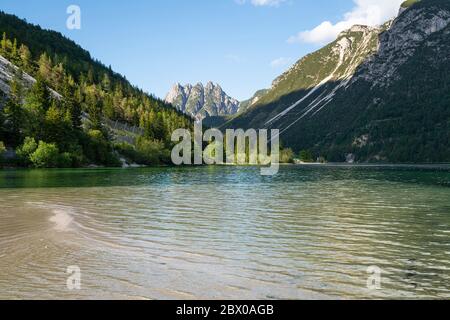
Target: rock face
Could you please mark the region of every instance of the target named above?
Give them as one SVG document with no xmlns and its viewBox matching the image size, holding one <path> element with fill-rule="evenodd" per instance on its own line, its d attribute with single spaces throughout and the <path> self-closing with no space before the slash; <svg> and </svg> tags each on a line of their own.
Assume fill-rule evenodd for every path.
<svg viewBox="0 0 450 320">
<path fill-rule="evenodd" d="M 14 76 L 14 75 L 19 69 L 9 61 L 0 55 L 0 92 L 4 97 L 8 96 L 10 88 L 9 83 Z M 22 73 L 22 83 L 25 88 L 31 88 L 36 81 L 35 79 L 26 73 Z M 63 97 L 59 94 L 50 88 L 50 91 L 55 98 L 60 99 Z M 1 100 L 0 103 L 1 105 Z"/>
<path fill-rule="evenodd" d="M 236 114 L 239 109 L 239 101 L 228 96 L 219 85 L 211 82 L 208 82 L 206 86 L 200 83 L 194 86 L 188 84 L 184 86 L 179 84 L 175 84 L 167 95 L 165 99 L 166 102 L 171 104 L 179 110 L 199 120 L 209 117 L 232 115 Z"/>
<path fill-rule="evenodd" d="M 9 83 L 13 77 L 15 72 L 17 72 L 17 67 L 16 67 L 6 59 L 2 56 L 0 54 L 0 90 L 4 95 L 8 95 L 10 90 Z M 31 87 L 32 85 L 35 81 L 32 77 L 25 73 L 22 75 L 24 82 L 23 80 L 23 84 L 27 87 Z"/>
<path fill-rule="evenodd" d="M 425 7 L 413 10 L 404 9 L 399 18 L 393 21 L 388 31 L 380 35 L 380 46 L 375 59 L 366 62 L 361 69 L 360 75 L 352 81 L 355 82 L 362 78 L 367 81 L 371 82 L 375 86 L 386 86 L 395 81 L 401 80 L 400 75 L 397 71 L 404 64 L 417 52 L 424 43 L 432 35 L 446 28 L 450 23 L 450 11 L 437 8 L 433 9 Z"/>
<path fill-rule="evenodd" d="M 356 162 L 450 162 L 450 54 L 450 0 L 421 0 L 402 7 L 399 17 L 377 28 L 355 26 L 339 35 L 335 41 L 314 53 L 307 55 L 274 81 L 271 89 L 250 109 L 226 125 L 232 128 L 253 128 L 280 129 L 283 145 L 291 147 L 297 151 L 310 149 L 317 156 L 324 156 L 330 161 L 345 161 L 348 154 L 353 154 Z"/>
</svg>

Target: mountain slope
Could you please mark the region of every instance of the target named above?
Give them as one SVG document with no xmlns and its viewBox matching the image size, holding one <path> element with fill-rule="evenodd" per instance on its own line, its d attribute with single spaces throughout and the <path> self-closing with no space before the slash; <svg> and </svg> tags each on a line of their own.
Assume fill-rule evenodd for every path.
<svg viewBox="0 0 450 320">
<path fill-rule="evenodd" d="M 303 58 L 287 72 L 275 80 L 270 91 L 245 113 L 228 123 L 228 127 L 274 128 L 282 130 L 281 138 L 286 145 L 298 150 L 311 149 L 316 156 L 324 156 L 331 161 L 344 161 L 348 154 L 354 154 L 357 161 L 414 162 L 450 162 L 449 128 L 450 124 L 450 76 L 447 72 L 450 68 L 450 2 L 442 0 L 424 0 L 404 7 L 398 18 L 379 28 L 356 26 L 341 34 L 337 40 L 322 49 Z"/>
<path fill-rule="evenodd" d="M 118 153 L 126 154 L 132 161 L 147 164 L 169 163 L 170 150 L 172 143 L 170 138 L 173 131 L 179 128 L 192 128 L 193 120 L 171 106 L 133 86 L 123 77 L 92 58 L 89 53 L 59 33 L 30 24 L 14 16 L 0 12 L 0 141 L 4 143 L 9 150 L 10 156 L 16 154 L 16 158 L 10 158 L 10 165 L 49 167 L 62 166 L 80 166 L 89 164 L 110 165 L 119 165 Z"/>
<path fill-rule="evenodd" d="M 182 86 L 179 84 L 175 84 L 167 95 L 165 101 L 171 104 L 179 110 L 197 119 L 202 119 L 209 117 L 223 116 L 237 114 L 239 107 L 239 101 L 228 96 L 219 85 L 211 82 L 208 82 L 206 86 L 200 83 L 193 86 L 189 84 Z"/>
<path fill-rule="evenodd" d="M 10 84 L 15 74 L 19 69 L 19 68 L 6 59 L 0 55 L 0 91 L 6 96 L 8 96 L 10 89 Z M 36 79 L 31 76 L 25 72 L 23 72 L 22 77 L 22 85 L 28 90 L 36 83 Z M 60 99 L 63 97 L 60 94 L 53 90 L 49 89 L 53 96 L 58 99 Z"/>
<path fill-rule="evenodd" d="M 254 105 L 265 95 L 270 91 L 267 89 L 260 89 L 262 90 L 258 90 L 250 99 L 242 101 L 239 106 L 239 111 L 240 113 L 244 112 Z"/>
</svg>

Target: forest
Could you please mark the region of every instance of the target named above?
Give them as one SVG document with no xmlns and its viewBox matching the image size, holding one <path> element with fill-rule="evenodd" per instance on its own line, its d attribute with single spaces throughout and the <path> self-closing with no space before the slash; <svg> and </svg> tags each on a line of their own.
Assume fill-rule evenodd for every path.
<svg viewBox="0 0 450 320">
<path fill-rule="evenodd" d="M 14 16 L 0 12 L 0 31 L 2 35 L 0 47 L 0 54 L 14 65 L 11 71 L 14 75 L 9 84 L 9 93 L 0 96 L 0 161 L 3 166 L 64 167 L 77 167 L 89 165 L 120 166 L 119 158 L 123 156 L 129 161 L 149 165 L 166 164 L 170 162 L 171 132 L 178 128 L 191 128 L 193 124 L 192 119 L 156 98 L 131 85 L 125 78 L 90 57 L 89 53 L 57 32 L 48 31 L 27 23 Z M 129 139 L 116 139 L 107 122 L 122 123 L 143 133 Z M 26 81 L 27 75 L 32 76 L 36 81 Z"/>
</svg>

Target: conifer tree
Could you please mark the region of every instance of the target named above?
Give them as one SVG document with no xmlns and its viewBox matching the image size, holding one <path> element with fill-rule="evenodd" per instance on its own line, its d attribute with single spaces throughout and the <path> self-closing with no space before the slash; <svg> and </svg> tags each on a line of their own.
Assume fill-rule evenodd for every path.
<svg viewBox="0 0 450 320">
<path fill-rule="evenodd" d="M 91 123 L 91 129 L 96 130 L 102 130 L 102 118 L 101 105 L 99 100 L 96 94 L 95 90 L 92 90 L 87 93 L 86 98 L 86 109 L 89 115 L 89 119 Z"/>
<path fill-rule="evenodd" d="M 27 72 L 30 73 L 32 72 L 31 67 L 32 62 L 32 58 L 31 53 L 27 46 L 26 46 L 22 44 L 19 49 L 19 55 L 21 63 L 22 68 Z"/>
<path fill-rule="evenodd" d="M 16 38 L 15 38 L 13 43 L 11 57 L 14 62 L 17 62 L 18 58 L 17 40 Z"/>
<path fill-rule="evenodd" d="M 34 84 L 31 89 L 28 93 L 26 97 L 25 106 L 25 110 L 29 113 L 28 117 L 29 119 L 26 130 L 27 132 L 27 136 L 36 137 L 38 141 L 42 138 L 43 134 L 46 111 L 49 109 L 51 102 L 51 95 L 46 83 L 42 78 L 43 77 L 38 76 Z"/>
<path fill-rule="evenodd" d="M 50 57 L 45 53 L 43 53 L 40 57 L 38 62 L 39 74 L 42 78 L 47 80 L 50 79 L 52 70 L 52 63 Z"/>
<path fill-rule="evenodd" d="M 101 85 L 103 90 L 108 93 L 111 91 L 111 82 L 109 77 L 107 73 L 104 73 L 104 74 Z"/>
<path fill-rule="evenodd" d="M 47 86 L 47 82 L 40 76 L 38 76 L 27 97 L 27 106 L 34 110 L 42 112 L 43 111 L 47 111 L 50 106 L 51 100 L 51 94 Z"/>
<path fill-rule="evenodd" d="M 4 109 L 5 117 L 5 128 L 7 140 L 8 143 L 13 146 L 16 146 L 20 144 L 23 138 L 23 133 L 22 129 L 25 119 L 24 111 L 22 107 L 23 94 L 22 81 L 22 76 L 20 70 L 13 78 L 10 83 L 10 90 L 9 97 L 7 101 Z"/>
<path fill-rule="evenodd" d="M 80 90 L 76 90 L 75 86 L 75 82 L 71 76 L 67 76 L 64 78 L 63 91 L 62 89 L 63 95 L 63 108 L 66 112 L 70 114 L 71 116 L 72 127 L 76 129 L 80 128 L 81 124 L 81 107 L 80 102 L 77 98 L 78 94 L 76 93 Z"/>
<path fill-rule="evenodd" d="M 6 55 L 7 51 L 7 39 L 6 32 L 3 32 L 3 34 L 1 42 L 1 46 L 2 54 L 5 55 Z"/>
</svg>

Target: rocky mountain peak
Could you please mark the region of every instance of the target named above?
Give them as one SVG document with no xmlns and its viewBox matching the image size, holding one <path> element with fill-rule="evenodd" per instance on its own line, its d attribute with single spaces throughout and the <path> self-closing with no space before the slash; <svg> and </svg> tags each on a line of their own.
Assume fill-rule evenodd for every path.
<svg viewBox="0 0 450 320">
<path fill-rule="evenodd" d="M 450 7 L 446 1 L 441 2 L 447 4 L 447 8 L 441 6 L 439 0 L 424 0 L 420 1 L 407 1 L 408 5 L 402 6 L 403 10 L 400 16 L 394 19 L 389 28 L 379 36 L 379 48 L 373 59 L 368 59 L 361 69 L 361 74 L 355 80 L 361 77 L 375 86 L 388 86 L 394 81 L 399 80 L 398 72 L 399 68 L 415 54 L 417 49 L 423 46 L 424 42 L 434 34 L 445 29 L 450 23 Z M 414 6 L 412 5 L 420 2 L 419 5 Z"/>
<path fill-rule="evenodd" d="M 448 109 L 450 77 L 446 70 L 450 70 L 450 0 L 422 0 L 418 1 L 407 1 L 398 17 L 376 28 L 355 26 L 341 33 L 337 39 L 323 48 L 304 57 L 274 81 L 272 88 L 247 110 L 226 125 L 230 128 L 278 128 L 284 144 L 296 150 L 313 150 L 318 155 L 324 155 L 329 161 L 345 161 L 345 156 L 351 154 L 356 161 L 391 162 L 411 161 L 424 162 L 447 162 L 449 153 L 448 140 L 441 138 L 448 136 L 450 122 Z"/>
<path fill-rule="evenodd" d="M 219 84 L 210 81 L 205 85 L 198 83 L 194 86 L 187 84 L 184 86 L 177 84 L 174 85 L 167 95 L 165 101 L 171 104 L 181 111 L 197 119 L 203 119 L 207 117 L 233 115 L 237 113 L 239 109 L 239 101 L 227 95 L 223 90 Z"/>
<path fill-rule="evenodd" d="M 364 25 L 354 25 L 348 29 L 343 31 L 338 35 L 338 39 L 342 37 L 348 37 L 352 35 L 352 33 L 361 33 L 366 34 L 374 31 L 378 29 L 377 27 L 372 27 Z"/>
</svg>

